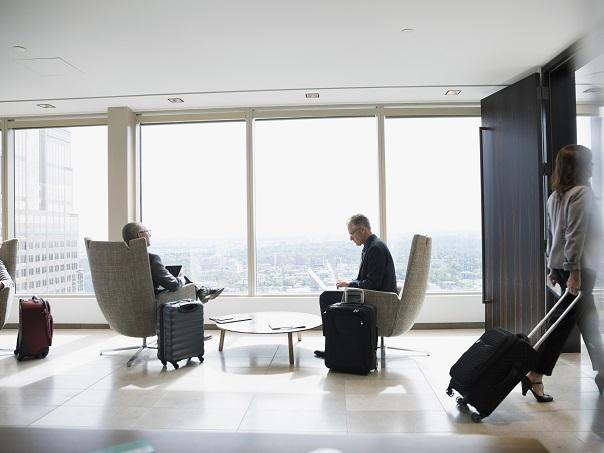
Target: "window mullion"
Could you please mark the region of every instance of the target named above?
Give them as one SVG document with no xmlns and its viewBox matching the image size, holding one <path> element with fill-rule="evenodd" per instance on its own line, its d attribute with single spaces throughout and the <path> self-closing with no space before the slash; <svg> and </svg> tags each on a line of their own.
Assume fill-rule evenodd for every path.
<svg viewBox="0 0 604 453">
<path fill-rule="evenodd" d="M 256 295 L 256 252 L 255 229 L 255 222 L 254 171 L 254 149 L 253 145 L 254 141 L 253 128 L 253 111 L 249 109 L 246 116 L 246 178 L 247 200 L 247 247 L 248 253 L 247 257 L 248 261 L 248 295 L 252 297 Z"/>
<path fill-rule="evenodd" d="M 377 106 L 377 122 L 378 144 L 378 172 L 379 202 L 378 206 L 379 212 L 379 218 L 380 236 L 383 241 L 387 241 L 387 229 L 386 206 L 386 174 L 385 153 L 384 118 L 385 118 L 383 106 Z"/>
</svg>

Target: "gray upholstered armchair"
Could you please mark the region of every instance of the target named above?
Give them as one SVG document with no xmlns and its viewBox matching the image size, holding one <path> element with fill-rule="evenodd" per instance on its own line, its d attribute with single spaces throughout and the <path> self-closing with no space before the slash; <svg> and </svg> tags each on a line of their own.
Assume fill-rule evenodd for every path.
<svg viewBox="0 0 604 453">
<path fill-rule="evenodd" d="M 380 346 L 382 366 L 385 366 L 385 352 L 384 337 L 400 336 L 410 330 L 420 312 L 424 301 L 427 285 L 431 256 L 431 237 L 415 235 L 412 241 L 404 285 L 399 294 L 394 293 L 365 290 L 365 302 L 375 306 L 377 310 L 377 322 L 378 334 L 381 338 Z M 409 350 L 401 348 L 390 348 L 392 349 Z"/>
<path fill-rule="evenodd" d="M 191 284 L 186 285 L 173 292 L 165 291 L 156 296 L 154 292 L 145 238 L 131 240 L 128 245 L 124 242 L 95 241 L 85 237 L 85 242 L 94 290 L 98 304 L 110 327 L 122 335 L 144 339 L 141 345 L 100 351 L 101 355 L 106 352 L 137 349 L 136 353 L 126 362 L 129 368 L 144 349 L 157 349 L 147 345 L 146 337 L 153 337 L 156 333 L 156 324 L 157 308 L 159 304 L 187 298 L 196 299 L 195 285 Z"/>
<path fill-rule="evenodd" d="M 0 243 L 0 259 L 3 263 L 8 273 L 15 283 L 15 278 L 17 259 L 18 239 L 11 239 Z M 11 310 L 15 292 L 15 287 L 5 287 L 0 292 L 0 329 L 4 326 Z M 8 350 L 0 350 L 0 351 L 13 353 L 12 349 Z"/>
</svg>

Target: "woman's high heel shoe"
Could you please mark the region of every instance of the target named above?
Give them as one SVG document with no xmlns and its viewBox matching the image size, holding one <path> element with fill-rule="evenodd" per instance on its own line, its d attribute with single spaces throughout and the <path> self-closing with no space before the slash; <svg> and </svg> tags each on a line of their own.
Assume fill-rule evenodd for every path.
<svg viewBox="0 0 604 453">
<path fill-rule="evenodd" d="M 604 374 L 600 372 L 598 372 L 598 373 L 595 377 L 595 382 L 599 390 L 600 395 L 602 395 L 604 392 Z"/>
<path fill-rule="evenodd" d="M 542 384 L 542 382 L 531 382 L 529 378 L 527 376 L 523 377 L 521 382 L 522 386 L 522 395 L 526 395 L 529 389 L 537 401 L 541 403 L 545 403 L 553 401 L 553 396 L 546 394 L 541 395 L 537 394 L 533 388 L 534 385 Z"/>
</svg>

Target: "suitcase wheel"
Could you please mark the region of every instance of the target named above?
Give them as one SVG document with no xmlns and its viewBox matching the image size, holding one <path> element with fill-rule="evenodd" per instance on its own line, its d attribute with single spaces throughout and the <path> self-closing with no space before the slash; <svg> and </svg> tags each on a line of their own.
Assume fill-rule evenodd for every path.
<svg viewBox="0 0 604 453">
<path fill-rule="evenodd" d="M 482 420 L 482 416 L 477 412 L 472 412 L 471 414 L 471 418 L 474 423 L 478 423 Z"/>
<path fill-rule="evenodd" d="M 44 358 L 48 355 L 49 351 L 49 349 L 47 348 L 41 352 L 39 356 L 41 357 L 39 358 Z"/>
<path fill-rule="evenodd" d="M 165 360 L 161 360 L 162 365 L 165 367 L 166 367 L 167 363 Z"/>
<path fill-rule="evenodd" d="M 464 398 L 460 396 L 456 398 L 456 402 L 458 406 L 465 406 L 466 404 L 466 402 Z"/>
<path fill-rule="evenodd" d="M 201 363 L 205 362 L 204 361 L 203 355 L 199 355 L 198 358 Z"/>
<path fill-rule="evenodd" d="M 170 362 L 174 368 L 174 369 L 178 369 L 179 367 L 178 363 L 175 361 L 171 362 Z"/>
</svg>

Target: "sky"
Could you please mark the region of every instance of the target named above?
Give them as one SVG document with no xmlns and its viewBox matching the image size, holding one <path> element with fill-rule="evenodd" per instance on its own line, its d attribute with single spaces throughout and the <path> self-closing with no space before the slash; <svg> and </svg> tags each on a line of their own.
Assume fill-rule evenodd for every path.
<svg viewBox="0 0 604 453">
<path fill-rule="evenodd" d="M 258 239 L 278 237 L 346 238 L 346 218 L 355 213 L 365 213 L 374 225 L 374 232 L 379 233 L 378 204 L 377 126 L 375 118 L 332 118 L 320 119 L 255 121 L 254 150 L 256 233 Z M 246 203 L 245 170 L 245 127 L 243 122 L 142 126 L 142 165 L 143 221 L 159 239 L 178 236 L 228 238 L 245 237 Z M 479 118 L 448 119 L 390 119 L 386 121 L 387 205 L 389 234 L 423 231 L 480 230 L 480 179 L 478 137 Z"/>
<path fill-rule="evenodd" d="M 259 240 L 274 238 L 348 239 L 345 222 L 350 215 L 360 212 L 368 215 L 374 226 L 373 231 L 379 234 L 378 199 L 377 131 L 375 118 L 337 118 L 331 119 L 280 120 L 256 121 L 254 133 L 256 235 Z M 157 240 L 180 238 L 195 239 L 246 239 L 245 122 L 231 122 L 142 126 L 142 166 L 143 220 Z M 479 118 L 392 118 L 385 122 L 388 237 L 418 233 L 480 230 L 480 167 L 478 141 Z M 70 128 L 74 174 L 74 204 L 79 216 L 81 235 L 101 239 L 107 238 L 107 126 Z M 578 141 L 589 146 L 589 118 L 580 118 L 578 122 Z"/>
</svg>

